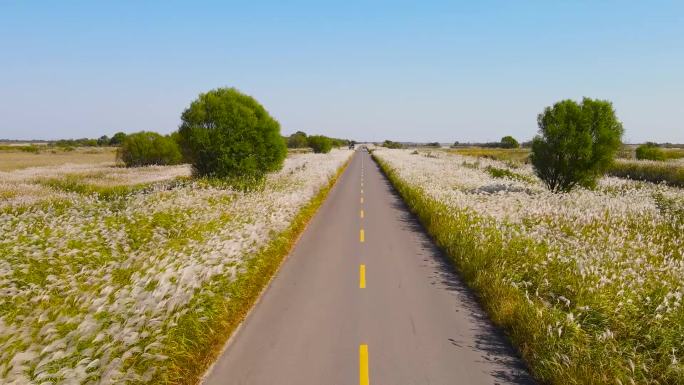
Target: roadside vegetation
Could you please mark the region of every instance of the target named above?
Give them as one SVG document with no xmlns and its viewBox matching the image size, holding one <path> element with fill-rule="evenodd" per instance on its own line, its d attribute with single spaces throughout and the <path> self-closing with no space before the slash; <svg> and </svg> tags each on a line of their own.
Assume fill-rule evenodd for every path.
<svg viewBox="0 0 684 385">
<path fill-rule="evenodd" d="M 0 374 L 0 383 L 116 383 L 195 384 L 257 298 L 351 156 L 351 150 L 329 150 L 324 154 L 302 153 L 289 155 L 278 124 L 256 100 L 233 89 L 217 89 L 201 95 L 183 112 L 181 130 L 166 136 L 148 132 L 101 137 L 98 141 L 70 141 L 58 146 L 41 146 L 40 151 L 7 150 L 33 157 L 52 157 L 107 151 L 110 162 L 94 164 L 86 160 L 47 167 L 13 167 L 0 174 L 0 293 Z M 120 161 L 130 167 L 121 167 L 114 162 L 114 144 Z"/>
<path fill-rule="evenodd" d="M 7 294 L 0 297 L 0 382 L 40 383 L 45 382 L 191 383 L 185 377 L 189 370 L 201 373 L 209 353 L 228 336 L 218 325 L 238 323 L 311 213 L 299 211 L 316 203 L 352 152 L 337 150 L 325 155 L 301 154 L 289 156 L 280 172 L 269 174 L 258 190 L 244 191 L 198 179 L 190 179 L 191 169 L 187 165 L 126 168 L 81 165 L 27 169 L 0 174 L 0 226 L 3 236 L 0 242 L 0 289 Z"/>
<path fill-rule="evenodd" d="M 373 155 L 409 206 L 438 244 L 447 254 L 467 284 L 474 290 L 493 321 L 504 329 L 529 365 L 537 379 L 554 384 L 624 384 L 637 383 L 684 384 L 684 309 L 682 305 L 684 273 L 681 262 L 684 255 L 684 194 L 682 189 L 610 177 L 599 179 L 593 190 L 580 187 L 559 195 L 548 190 L 529 165 L 513 168 L 501 161 L 442 153 L 438 156 L 401 150 L 376 149 Z"/>
</svg>

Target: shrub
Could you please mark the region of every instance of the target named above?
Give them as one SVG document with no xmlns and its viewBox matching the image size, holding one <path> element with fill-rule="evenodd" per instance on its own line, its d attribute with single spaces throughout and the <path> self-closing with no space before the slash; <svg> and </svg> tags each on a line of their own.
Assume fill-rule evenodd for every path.
<svg viewBox="0 0 684 385">
<path fill-rule="evenodd" d="M 97 139 L 97 145 L 100 146 L 105 146 L 109 144 L 111 140 L 107 135 L 104 135 Z"/>
<path fill-rule="evenodd" d="M 333 143 L 331 139 L 327 137 L 320 135 L 313 136 L 308 136 L 308 144 L 312 149 L 315 153 L 328 153 L 332 148 Z"/>
<path fill-rule="evenodd" d="M 654 143 L 650 142 L 645 143 L 645 144 L 638 146 L 635 152 L 636 158 L 640 160 L 646 160 L 663 161 L 667 159 L 665 152 Z"/>
<path fill-rule="evenodd" d="M 331 141 L 333 147 L 340 147 L 349 146 L 349 144 L 353 141 L 347 140 L 349 139 L 333 138 L 329 138 Z"/>
<path fill-rule="evenodd" d="M 126 137 L 126 134 L 123 132 L 118 132 L 113 135 L 109 142 L 109 145 L 113 146 L 117 146 L 121 145 L 123 141 Z"/>
<path fill-rule="evenodd" d="M 519 148 L 520 146 L 517 140 L 511 136 L 506 136 L 501 139 L 501 147 L 504 148 Z"/>
<path fill-rule="evenodd" d="M 533 140 L 530 159 L 538 176 L 550 190 L 557 192 L 568 191 L 578 185 L 589 187 L 594 186 L 597 178 L 609 168 L 617 151 L 620 147 L 623 130 L 622 124 L 617 118 L 610 102 L 585 98 L 579 104 L 571 100 L 564 100 L 546 108 L 538 117 L 539 134 Z"/>
<path fill-rule="evenodd" d="M 301 131 L 298 131 L 291 135 L 287 138 L 287 147 L 290 148 L 304 148 L 308 147 L 307 134 Z"/>
<path fill-rule="evenodd" d="M 286 144 L 280 134 L 280 126 L 255 99 L 238 91 L 234 88 L 219 88 L 200 95 L 183 113 L 181 117 L 182 122 L 179 130 L 181 147 L 185 156 L 192 164 L 196 173 L 201 176 L 228 178 L 262 178 L 266 173 L 279 170 L 282 166 L 287 153 Z"/>
<path fill-rule="evenodd" d="M 129 135 L 125 138 L 117 152 L 117 157 L 125 163 L 127 167 L 133 167 L 149 165 L 166 165 L 177 164 L 181 162 L 182 158 L 178 145 L 170 137 L 161 135 L 157 133 L 144 131 Z"/>
</svg>

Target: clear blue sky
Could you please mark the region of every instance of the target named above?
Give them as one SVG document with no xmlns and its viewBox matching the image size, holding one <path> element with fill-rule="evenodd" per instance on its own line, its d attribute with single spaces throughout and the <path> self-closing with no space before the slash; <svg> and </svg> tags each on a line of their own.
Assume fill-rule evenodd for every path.
<svg viewBox="0 0 684 385">
<path fill-rule="evenodd" d="M 198 1 L 0 1 L 0 138 L 36 138 L 95 137 L 120 131 L 156 130 L 167 134 L 177 128 L 181 111 L 201 92 L 221 86 L 233 86 L 257 98 L 281 124 L 284 135 L 297 130 L 365 140 L 466 141 L 498 140 L 507 133 L 524 140 L 536 134 L 536 114 L 556 100 L 586 96 L 611 100 L 626 128 L 625 140 L 635 142 L 648 140 L 684 142 L 684 1 L 464 1 L 460 2 L 348 1 L 333 2 L 275 1 L 206 2 Z"/>
</svg>

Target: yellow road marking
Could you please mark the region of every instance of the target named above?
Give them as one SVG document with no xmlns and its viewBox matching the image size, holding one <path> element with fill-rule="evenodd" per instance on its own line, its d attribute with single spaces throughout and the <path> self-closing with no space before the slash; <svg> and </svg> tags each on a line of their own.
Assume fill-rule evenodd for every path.
<svg viewBox="0 0 684 385">
<path fill-rule="evenodd" d="M 365 265 L 361 264 L 360 266 L 359 273 L 360 275 L 359 288 L 364 289 L 366 286 L 366 269 Z"/>
<path fill-rule="evenodd" d="M 364 210 L 360 210 L 360 218 L 364 218 Z"/>
<path fill-rule="evenodd" d="M 363 229 L 361 229 L 360 232 L 360 242 L 362 242 L 362 244 L 365 240 L 365 234 Z"/>
<path fill-rule="evenodd" d="M 368 347 L 365 343 L 359 346 L 359 375 L 360 373 L 359 382 L 360 385 L 369 385 L 369 378 L 368 355 Z"/>
<path fill-rule="evenodd" d="M 364 199 L 362 196 L 360 199 L 360 203 L 363 204 L 364 200 Z"/>
</svg>

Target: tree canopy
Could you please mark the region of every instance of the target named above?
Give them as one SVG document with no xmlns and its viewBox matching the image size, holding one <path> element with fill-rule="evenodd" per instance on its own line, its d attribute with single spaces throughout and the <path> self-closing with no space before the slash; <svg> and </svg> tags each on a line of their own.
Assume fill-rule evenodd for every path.
<svg viewBox="0 0 684 385">
<path fill-rule="evenodd" d="M 538 117 L 539 134 L 533 139 L 530 159 L 537 174 L 552 191 L 568 191 L 578 185 L 592 187 L 599 176 L 607 170 L 621 144 L 623 126 L 616 116 L 612 104 L 608 101 L 584 98 L 581 103 L 570 100 L 563 100 L 546 109 Z"/>
</svg>

